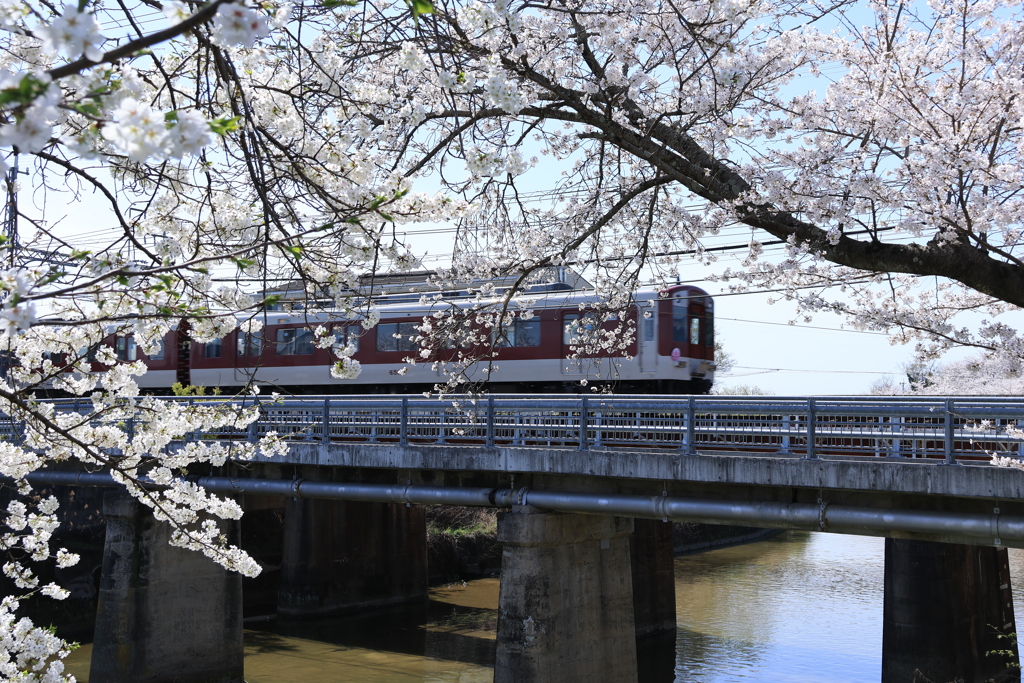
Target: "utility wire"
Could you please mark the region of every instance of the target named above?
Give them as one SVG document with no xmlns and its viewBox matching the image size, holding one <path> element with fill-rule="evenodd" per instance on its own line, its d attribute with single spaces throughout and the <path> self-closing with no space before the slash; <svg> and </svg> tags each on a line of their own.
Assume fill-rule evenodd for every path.
<svg viewBox="0 0 1024 683">
<path fill-rule="evenodd" d="M 834 370 L 802 369 L 778 368 L 767 368 L 735 365 L 734 368 L 740 369 L 761 371 L 753 374 L 760 374 L 776 372 L 784 372 L 826 374 L 845 374 L 898 375 L 903 373 L 887 371 L 868 371 Z M 727 375 L 723 375 L 722 380 L 732 376 Z"/>
<path fill-rule="evenodd" d="M 885 333 L 863 330 L 859 330 L 818 326 L 802 324 L 795 324 L 756 320 L 729 318 L 716 315 L 715 318 L 718 322 L 722 320 L 758 324 L 808 329 L 812 329 L 836 332 L 843 332 L 865 334 L 879 336 L 889 336 Z"/>
</svg>

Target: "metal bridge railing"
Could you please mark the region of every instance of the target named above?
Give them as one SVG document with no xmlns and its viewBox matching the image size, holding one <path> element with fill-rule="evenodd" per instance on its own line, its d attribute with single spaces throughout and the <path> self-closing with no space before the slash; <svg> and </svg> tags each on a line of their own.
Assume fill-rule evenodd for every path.
<svg viewBox="0 0 1024 683">
<path fill-rule="evenodd" d="M 418 396 L 339 396 L 294 398 L 259 402 L 261 418 L 247 430 L 228 429 L 185 435 L 189 438 L 256 439 L 273 431 L 291 440 L 303 441 L 566 448 L 577 450 L 602 449 L 651 449 L 687 453 L 783 454 L 815 459 L 821 455 L 937 459 L 949 462 L 986 459 L 992 455 L 1024 457 L 1024 440 L 1017 424 L 1024 426 L 1024 399 L 1009 397 L 777 397 L 638 396 L 493 395 L 472 399 L 429 399 Z M 23 428 L 16 420 L 0 420 L 0 438 L 17 440 Z M 92 406 L 90 402 L 57 400 L 57 410 L 83 412 Z M 190 399 L 214 405 L 224 400 L 242 406 L 241 399 Z"/>
</svg>

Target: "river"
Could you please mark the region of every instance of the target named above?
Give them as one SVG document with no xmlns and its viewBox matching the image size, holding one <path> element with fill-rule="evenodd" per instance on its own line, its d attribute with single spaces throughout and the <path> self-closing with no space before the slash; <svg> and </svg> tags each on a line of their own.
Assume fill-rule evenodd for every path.
<svg viewBox="0 0 1024 683">
<path fill-rule="evenodd" d="M 880 679 L 884 539 L 790 531 L 769 540 L 675 558 L 678 628 L 673 637 L 640 641 L 640 683 L 717 683 L 734 682 L 807 683 L 828 680 L 832 683 L 875 683 Z M 499 580 L 483 579 L 433 589 L 428 605 L 385 610 L 344 618 L 246 624 L 246 683 L 341 683 L 491 683 Z M 1010 550 L 1016 615 L 1024 619 L 1024 551 Z M 69 669 L 82 681 L 88 681 L 88 644 L 70 656 Z"/>
</svg>

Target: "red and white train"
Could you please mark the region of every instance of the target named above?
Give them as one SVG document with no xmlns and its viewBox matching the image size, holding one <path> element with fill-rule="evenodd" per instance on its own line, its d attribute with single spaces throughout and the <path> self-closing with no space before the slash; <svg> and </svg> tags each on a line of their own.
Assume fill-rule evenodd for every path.
<svg viewBox="0 0 1024 683">
<path fill-rule="evenodd" d="M 432 360 L 456 353 L 455 349 L 440 349 L 428 360 L 409 367 L 403 359 L 419 355 L 416 326 L 437 309 L 419 303 L 418 296 L 406 296 L 406 300 L 378 305 L 380 323 L 366 331 L 359 320 L 340 321 L 326 313 L 316 314 L 299 311 L 266 313 L 264 328 L 254 335 L 238 331 L 212 343 L 193 343 L 181 329 L 166 334 L 162 352 L 146 357 L 129 338 L 110 339 L 120 360 L 142 360 L 150 369 L 138 382 L 144 390 L 167 392 L 173 383 L 218 388 L 226 395 L 237 391 L 253 381 L 267 391 L 291 394 L 354 393 L 421 393 L 446 380 L 442 372 L 433 368 Z M 492 373 L 470 370 L 470 379 L 487 378 L 487 390 L 496 393 L 577 393 L 583 390 L 581 380 L 586 379 L 589 386 L 609 385 L 619 393 L 675 394 L 708 393 L 714 378 L 713 300 L 705 291 L 685 284 L 662 290 L 648 289 L 639 291 L 629 314 L 636 323 L 636 340 L 623 351 L 570 360 L 573 330 L 587 324 L 586 307 L 597 300 L 587 291 L 552 291 L 535 294 L 534 318 L 527 320 L 516 318 L 495 350 Z M 313 328 L 322 325 L 331 329 L 341 343 L 352 343 L 356 348 L 353 358 L 361 364 L 362 371 L 356 379 L 335 379 L 330 372 L 335 359 L 331 348 L 315 348 Z M 455 299 L 444 301 L 445 305 L 462 305 Z"/>
</svg>

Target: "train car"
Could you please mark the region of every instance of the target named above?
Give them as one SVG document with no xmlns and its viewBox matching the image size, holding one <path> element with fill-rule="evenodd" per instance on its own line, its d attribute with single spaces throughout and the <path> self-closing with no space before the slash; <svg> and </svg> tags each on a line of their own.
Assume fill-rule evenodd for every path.
<svg viewBox="0 0 1024 683">
<path fill-rule="evenodd" d="M 292 394 L 349 393 L 421 393 L 448 379 L 439 363 L 462 354 L 487 356 L 465 372 L 468 381 L 480 381 L 493 393 L 576 393 L 603 386 L 620 393 L 679 394 L 709 392 L 714 379 L 714 304 L 707 292 L 693 286 L 679 285 L 662 290 L 648 289 L 638 292 L 628 314 L 636 329 L 635 339 L 624 349 L 572 356 L 579 329 L 610 328 L 619 324 L 617 320 L 601 323 L 587 313 L 598 301 L 588 291 L 554 291 L 534 294 L 533 318 L 515 318 L 493 342 L 460 349 L 453 342 L 425 351 L 417 341 L 417 326 L 438 308 L 419 303 L 418 296 L 395 297 L 377 306 L 381 321 L 367 330 L 359 319 L 341 320 L 328 314 L 299 311 L 266 312 L 264 328 L 254 334 L 236 331 L 222 339 L 207 343 L 190 342 L 184 328 L 166 334 L 161 352 L 147 358 L 129 337 L 110 339 L 120 360 L 143 360 L 150 371 L 138 381 L 144 390 L 166 392 L 174 382 L 219 389 L 228 395 L 254 382 L 264 390 Z M 332 330 L 340 345 L 352 344 L 356 349 L 353 358 L 361 364 L 361 372 L 356 379 L 335 379 L 330 372 L 335 359 L 331 348 L 316 348 L 313 330 L 320 325 Z M 445 299 L 444 308 L 455 306 L 469 311 L 475 299 Z M 414 366 L 405 362 L 410 357 L 418 359 Z"/>
</svg>

